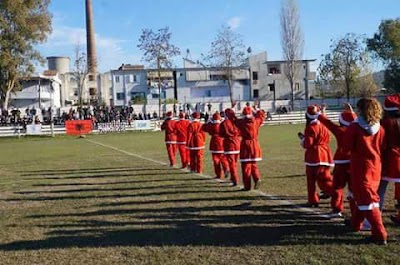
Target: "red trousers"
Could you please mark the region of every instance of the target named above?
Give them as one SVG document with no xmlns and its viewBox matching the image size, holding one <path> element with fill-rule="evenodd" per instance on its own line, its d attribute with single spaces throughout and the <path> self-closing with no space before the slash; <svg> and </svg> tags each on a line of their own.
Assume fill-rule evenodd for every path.
<svg viewBox="0 0 400 265">
<path fill-rule="evenodd" d="M 346 185 L 347 182 L 348 184 L 349 189 L 351 192 L 350 173 L 350 164 L 335 164 L 335 167 L 333 173 L 333 185 L 334 191 L 332 195 L 332 201 L 335 203 L 334 208 L 335 211 L 343 212 L 344 210 L 344 201 L 343 190 Z"/>
<path fill-rule="evenodd" d="M 223 153 L 212 153 L 212 157 L 215 175 L 218 178 L 223 179 L 224 177 L 224 173 L 229 166 L 227 163 L 227 161 L 225 158 Z"/>
<path fill-rule="evenodd" d="M 199 173 L 202 173 L 203 171 L 203 165 L 204 153 L 204 149 L 199 149 L 201 150 L 190 150 L 190 167 L 191 171 Z"/>
<path fill-rule="evenodd" d="M 222 157 L 221 161 L 223 169 L 223 170 L 225 173 L 225 174 L 229 173 L 229 164 L 226 156 L 225 153 Z"/>
<path fill-rule="evenodd" d="M 167 151 L 170 164 L 170 166 L 174 166 L 175 165 L 176 149 L 177 149 L 176 144 L 166 144 L 166 147 Z"/>
<path fill-rule="evenodd" d="M 186 144 L 177 144 L 180 156 L 182 168 L 186 168 L 187 167 L 189 163 L 189 159 L 190 153 L 186 146 Z"/>
<path fill-rule="evenodd" d="M 308 195 L 308 202 L 311 204 L 319 204 L 319 197 L 316 191 L 316 183 L 321 190 L 332 196 L 331 205 L 333 209 L 337 203 L 336 201 L 333 201 L 333 197 L 334 191 L 332 177 L 330 173 L 330 167 L 326 166 L 306 166 L 307 183 Z"/>
<path fill-rule="evenodd" d="M 259 170 L 257 164 L 257 162 L 253 161 L 255 162 L 242 162 L 241 164 L 243 180 L 244 189 L 249 190 L 251 189 L 251 178 L 253 178 L 253 181 L 256 182 L 260 180 L 260 175 Z"/>
<path fill-rule="evenodd" d="M 239 183 L 239 178 L 237 166 L 237 162 L 238 160 L 239 154 L 225 154 L 229 166 L 229 170 L 232 183 L 237 184 Z"/>
<path fill-rule="evenodd" d="M 356 231 L 360 231 L 362 227 L 362 224 L 365 218 L 368 220 L 371 225 L 371 230 L 372 238 L 375 240 L 387 240 L 387 233 L 382 220 L 381 213 L 379 208 L 373 208 L 372 210 L 360 211 L 357 207 L 352 214 L 351 219 L 351 223 L 353 227 Z"/>
</svg>

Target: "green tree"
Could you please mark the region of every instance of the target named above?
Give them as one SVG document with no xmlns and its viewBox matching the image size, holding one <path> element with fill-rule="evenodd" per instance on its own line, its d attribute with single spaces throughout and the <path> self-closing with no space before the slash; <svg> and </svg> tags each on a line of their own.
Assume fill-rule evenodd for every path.
<svg viewBox="0 0 400 265">
<path fill-rule="evenodd" d="M 217 68 L 221 71 L 223 79 L 227 81 L 230 97 L 231 105 L 233 108 L 235 100 L 233 97 L 233 83 L 235 68 L 245 65 L 246 61 L 246 49 L 242 39 L 241 35 L 233 31 L 230 27 L 226 26 L 222 26 L 220 30 L 219 30 L 215 39 L 211 44 L 211 49 L 208 54 L 204 59 L 209 65 Z"/>
<path fill-rule="evenodd" d="M 329 82 L 328 83 L 333 86 L 342 87 L 346 94 L 348 101 L 351 95 L 357 90 L 357 82 L 360 76 L 363 59 L 363 54 L 366 52 L 361 37 L 351 33 L 349 33 L 333 42 L 330 47 L 331 49 L 330 53 L 324 55 L 318 70 L 322 80 Z"/>
<path fill-rule="evenodd" d="M 0 0 L 0 87 L 4 109 L 8 107 L 10 96 L 12 92 L 20 87 L 19 82 L 19 78 L 31 75 L 35 69 L 34 64 L 37 60 L 43 64 L 44 60 L 36 49 L 34 45 L 44 42 L 51 31 L 51 15 L 48 10 L 50 0 Z"/>
<path fill-rule="evenodd" d="M 395 91 L 395 90 L 400 91 L 400 76 L 399 72 L 400 68 L 400 18 L 392 19 L 384 20 L 380 23 L 378 31 L 373 37 L 367 40 L 367 48 L 378 58 L 386 65 L 386 68 L 384 76 L 384 86 L 389 89 Z"/>
</svg>

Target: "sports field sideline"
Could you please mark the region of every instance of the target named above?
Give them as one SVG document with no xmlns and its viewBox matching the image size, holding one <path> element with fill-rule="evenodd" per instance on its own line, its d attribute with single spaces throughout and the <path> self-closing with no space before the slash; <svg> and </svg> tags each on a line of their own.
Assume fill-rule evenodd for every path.
<svg viewBox="0 0 400 265">
<path fill-rule="evenodd" d="M 0 264 L 275 264 L 344 264 L 395 264 L 399 262 L 400 244 L 394 240 L 400 235 L 400 229 L 392 225 L 388 217 L 393 211 L 393 186 L 388 190 L 384 220 L 389 233 L 389 244 L 385 246 L 366 244 L 364 240 L 370 233 L 354 233 L 348 230 L 340 219 L 330 220 L 321 216 L 329 211 L 328 201 L 324 201 L 319 209 L 312 211 L 302 206 L 306 203 L 306 180 L 304 175 L 303 156 L 296 134 L 304 128 L 301 124 L 275 127 L 269 126 L 261 127 L 260 136 L 264 159 L 259 165 L 263 180 L 260 192 L 242 192 L 237 188 L 213 180 L 209 153 L 205 157 L 205 175 L 198 175 L 166 166 L 167 159 L 162 133 L 135 133 L 100 135 L 91 135 L 84 139 L 72 137 L 11 139 L 1 139 L 0 170 Z"/>
</svg>

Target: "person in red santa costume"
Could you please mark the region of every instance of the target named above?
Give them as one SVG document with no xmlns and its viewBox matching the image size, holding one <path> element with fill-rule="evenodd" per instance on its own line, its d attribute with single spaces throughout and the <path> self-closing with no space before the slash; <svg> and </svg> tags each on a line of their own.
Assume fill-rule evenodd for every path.
<svg viewBox="0 0 400 265">
<path fill-rule="evenodd" d="M 383 210 L 384 199 L 387 186 L 389 181 L 395 183 L 395 200 L 397 200 L 395 207 L 398 211 L 397 214 L 389 216 L 395 224 L 400 225 L 400 94 L 386 96 L 384 103 L 384 116 L 381 122 L 382 126 L 385 130 L 386 141 L 387 147 L 384 159 L 382 171 L 382 178 L 378 192 L 380 196 L 380 209 Z"/>
<path fill-rule="evenodd" d="M 200 113 L 195 111 L 192 115 L 193 119 L 191 123 L 189 124 L 188 129 L 188 134 L 187 147 L 190 152 L 190 168 L 192 172 L 202 173 L 203 169 L 204 150 L 205 146 L 206 135 L 202 129 L 202 125 L 200 122 Z"/>
<path fill-rule="evenodd" d="M 189 151 L 187 148 L 187 139 L 188 127 L 190 123 L 185 117 L 186 116 L 184 112 L 180 112 L 179 115 L 179 120 L 175 123 L 175 127 L 177 138 L 177 145 L 179 152 L 181 160 L 181 168 L 187 168 L 189 164 Z"/>
<path fill-rule="evenodd" d="M 172 119 L 172 113 L 173 112 L 169 111 L 166 114 L 166 118 L 162 125 L 161 126 L 161 130 L 165 130 L 165 142 L 169 160 L 171 168 L 175 165 L 176 153 L 176 146 L 177 140 L 176 136 L 175 125 L 176 121 Z"/>
<path fill-rule="evenodd" d="M 317 192 L 316 194 L 316 182 L 320 189 L 331 196 L 333 195 L 334 190 L 332 177 L 330 173 L 330 167 L 334 166 L 331 151 L 329 146 L 330 134 L 327 128 L 318 121 L 318 117 L 320 114 L 319 107 L 315 105 L 312 105 L 307 108 L 306 117 L 306 126 L 304 134 L 298 133 L 301 140 L 301 145 L 305 150 L 305 160 L 307 180 L 308 200 L 308 206 L 313 207 L 318 207 L 319 203 L 319 197 Z M 333 206 L 333 202 L 331 200 L 331 206 Z"/>
<path fill-rule="evenodd" d="M 257 164 L 257 162 L 262 160 L 262 155 L 261 150 L 258 139 L 259 130 L 262 125 L 265 118 L 265 114 L 263 110 L 259 110 L 253 114 L 253 109 L 248 106 L 243 109 L 242 114 L 242 118 L 236 120 L 235 124 L 239 130 L 242 138 L 240 148 L 240 159 L 242 171 L 243 183 L 244 187 L 243 190 L 247 191 L 251 189 L 251 178 L 253 178 L 254 184 L 254 189 L 258 189 L 261 182 L 260 177 L 260 173 Z"/>
<path fill-rule="evenodd" d="M 341 216 L 341 214 L 344 210 L 343 190 L 347 183 L 350 192 L 351 192 L 350 173 L 350 152 L 344 152 L 343 146 L 344 138 L 346 131 L 348 127 L 357 117 L 352 108 L 350 104 L 346 103 L 343 106 L 344 110 L 339 117 L 339 125 L 333 122 L 325 115 L 319 115 L 318 120 L 329 130 L 333 133 L 336 139 L 337 143 L 337 149 L 334 155 L 334 159 L 333 184 L 334 192 L 332 196 L 332 217 Z M 352 199 L 352 193 L 349 194 L 350 204 L 350 208 L 354 209 L 355 205 Z M 322 106 L 321 109 L 322 113 L 325 113 L 326 106 Z"/>
<path fill-rule="evenodd" d="M 350 220 L 346 220 L 345 223 L 352 226 L 354 230 L 360 231 L 362 227 L 362 223 L 365 218 L 368 220 L 371 226 L 371 232 L 372 236 L 369 238 L 370 242 L 381 244 L 387 244 L 387 233 L 382 221 L 381 213 L 379 207 L 379 200 L 378 189 L 381 178 L 382 161 L 381 159 L 386 148 L 385 137 L 385 133 L 379 122 L 381 117 L 382 109 L 379 103 L 376 99 L 362 98 L 357 103 L 357 107 L 358 117 L 355 123 L 350 124 L 345 134 L 344 149 L 345 152 L 350 152 L 350 165 L 352 189 L 353 195 L 356 205 Z"/>
<path fill-rule="evenodd" d="M 224 160 L 224 154 L 223 139 L 220 135 L 220 128 L 221 118 L 220 114 L 217 112 L 213 114 L 212 119 L 202 127 L 203 131 L 207 132 L 211 137 L 209 148 L 210 152 L 212 155 L 213 164 L 214 168 L 215 178 L 220 179 L 224 179 L 224 170 L 222 170 L 228 166 L 222 164 L 227 160 Z"/>
<path fill-rule="evenodd" d="M 235 126 L 235 122 L 236 118 L 235 113 L 233 109 L 229 108 L 225 110 L 225 120 L 221 123 L 220 130 L 220 135 L 224 138 L 223 142 L 224 150 L 224 154 L 226 157 L 229 165 L 230 179 L 232 183 L 232 186 L 237 186 L 239 181 L 237 166 L 237 161 L 239 156 L 240 150 L 240 133 L 239 129 Z"/>
</svg>

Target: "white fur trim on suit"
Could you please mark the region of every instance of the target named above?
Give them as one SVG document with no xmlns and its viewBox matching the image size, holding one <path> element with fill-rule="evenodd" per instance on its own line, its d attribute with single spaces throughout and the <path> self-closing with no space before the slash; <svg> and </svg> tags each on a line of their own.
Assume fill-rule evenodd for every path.
<svg viewBox="0 0 400 265">
<path fill-rule="evenodd" d="M 334 160 L 334 164 L 346 164 L 350 163 L 350 160 Z"/>
<path fill-rule="evenodd" d="M 261 158 L 248 158 L 246 159 L 240 159 L 240 162 L 255 162 L 260 161 L 263 159 Z"/>
<path fill-rule="evenodd" d="M 313 123 L 320 124 L 319 120 L 315 119 L 311 121 L 310 120 L 310 124 L 315 124 Z"/>
<path fill-rule="evenodd" d="M 374 208 L 379 208 L 379 203 L 377 202 L 373 202 L 375 203 L 372 203 L 368 205 L 359 205 L 357 206 L 360 211 L 365 211 L 372 210 Z"/>
<path fill-rule="evenodd" d="M 341 114 L 339 117 L 339 123 L 340 123 L 345 126 L 349 126 L 350 124 L 350 122 L 344 120 Z"/>
<path fill-rule="evenodd" d="M 239 151 L 224 151 L 224 154 L 238 154 L 241 152 Z"/>
<path fill-rule="evenodd" d="M 200 146 L 202 147 L 189 147 L 186 149 L 193 150 L 200 150 L 205 148 L 205 146 Z"/>
<path fill-rule="evenodd" d="M 221 120 L 211 120 L 211 123 L 216 124 L 222 123 L 221 122 Z"/>
<path fill-rule="evenodd" d="M 210 153 L 215 154 L 223 154 L 224 152 L 224 151 L 210 150 Z"/>
<path fill-rule="evenodd" d="M 177 142 L 175 141 L 165 141 L 166 144 L 177 144 Z"/>
<path fill-rule="evenodd" d="M 305 162 L 305 165 L 310 166 L 327 166 L 332 167 L 335 165 L 328 162 L 321 162 L 313 163 Z"/>
<path fill-rule="evenodd" d="M 400 178 L 396 178 L 382 177 L 382 180 L 386 180 L 387 181 L 396 183 L 400 183 Z"/>
<path fill-rule="evenodd" d="M 181 145 L 186 145 L 186 142 L 176 142 L 176 144 Z"/>
</svg>

